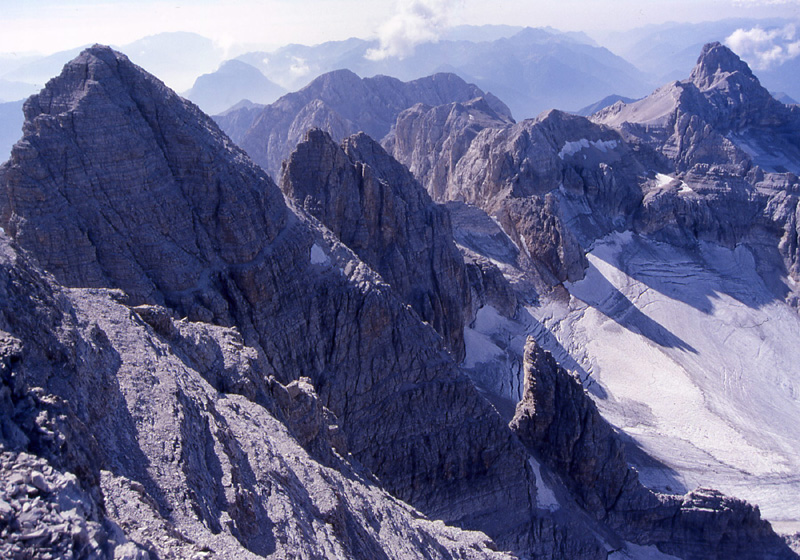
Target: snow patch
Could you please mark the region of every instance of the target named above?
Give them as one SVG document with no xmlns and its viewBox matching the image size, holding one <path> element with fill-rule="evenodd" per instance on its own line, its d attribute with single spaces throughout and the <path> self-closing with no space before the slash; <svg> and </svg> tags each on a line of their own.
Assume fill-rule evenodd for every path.
<svg viewBox="0 0 800 560">
<path fill-rule="evenodd" d="M 509 330 L 513 330 L 517 326 L 514 322 L 504 317 L 492 305 L 486 305 L 478 310 L 476 318 L 471 327 L 465 327 L 465 337 L 466 355 L 463 365 L 468 368 L 474 368 L 477 364 L 486 363 L 505 356 L 505 350 L 493 342 L 492 337 Z"/>
<path fill-rule="evenodd" d="M 521 250 L 519 246 L 505 231 L 497 217 L 493 215 L 490 215 L 491 220 L 496 224 L 499 229 L 508 240 L 513 244 L 515 248 L 519 251 Z"/>
<path fill-rule="evenodd" d="M 464 330 L 464 335 L 466 351 L 466 355 L 463 363 L 464 367 L 473 368 L 478 364 L 487 363 L 504 355 L 503 350 L 493 343 L 490 337 L 486 334 L 482 333 L 475 329 L 467 327 Z"/>
<path fill-rule="evenodd" d="M 529 458 L 529 463 L 534 473 L 537 492 L 536 500 L 537 502 L 537 507 L 551 511 L 556 511 L 561 507 L 551 487 L 546 484 L 543 479 L 541 473 L 541 469 L 539 463 L 532 458 Z"/>
<path fill-rule="evenodd" d="M 520 239 L 522 246 L 522 248 L 528 257 L 528 258 L 532 258 L 529 249 L 528 251 L 527 242 L 525 236 L 522 234 L 520 234 Z"/>
<path fill-rule="evenodd" d="M 608 556 L 608 560 L 679 560 L 678 558 L 664 553 L 658 550 L 656 546 L 643 546 L 628 542 L 626 542 L 624 549 L 613 552 Z"/>
<path fill-rule="evenodd" d="M 602 140 L 591 141 L 585 138 L 577 141 L 567 141 L 558 154 L 559 158 L 563 160 L 567 157 L 574 155 L 583 149 L 588 149 L 590 146 L 604 153 L 614 149 L 618 146 L 618 142 L 615 140 L 610 140 L 606 141 Z"/>
<path fill-rule="evenodd" d="M 656 179 L 659 187 L 664 187 L 670 184 L 674 179 L 674 178 L 668 175 L 660 173 L 656 173 Z"/>
<path fill-rule="evenodd" d="M 680 181 L 680 184 L 678 192 L 680 194 L 697 194 L 688 184 L 683 181 L 666 174 L 656 173 L 656 179 L 658 187 L 665 187 L 676 181 Z"/>
<path fill-rule="evenodd" d="M 324 250 L 316 243 L 314 243 L 311 248 L 310 253 L 310 258 L 311 264 L 316 265 L 330 265 L 331 261 L 330 258 Z"/>
</svg>

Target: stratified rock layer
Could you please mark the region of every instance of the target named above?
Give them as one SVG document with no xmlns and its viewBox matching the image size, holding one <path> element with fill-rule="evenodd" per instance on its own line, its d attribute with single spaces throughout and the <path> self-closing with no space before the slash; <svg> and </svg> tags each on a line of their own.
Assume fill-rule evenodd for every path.
<svg viewBox="0 0 800 560">
<path fill-rule="evenodd" d="M 81 487 L 76 531 L 86 528 L 93 554 L 133 559 L 214 555 L 221 557 L 498 558 L 488 537 L 428 521 L 423 514 L 488 534 L 501 549 L 542 558 L 598 558 L 629 535 L 624 520 L 636 521 L 635 541 L 690 558 L 756 550 L 786 558 L 755 510 L 708 491 L 688 496 L 683 502 L 626 498 L 632 481 L 611 434 L 575 387 L 553 379 L 552 402 L 574 403 L 574 408 L 545 407 L 546 429 L 519 425 L 527 450 L 443 348 L 441 337 L 377 274 L 313 216 L 287 205 L 275 184 L 204 115 L 119 54 L 100 46 L 86 50 L 26 105 L 25 135 L 0 173 L 0 345 L 2 446 L 19 451 L 3 468 L 22 472 L 29 498 L 57 487 L 74 472 Z M 540 209 L 542 218 L 562 212 L 552 223 L 526 225 L 521 208 L 512 240 L 495 239 L 501 252 L 539 260 L 554 276 L 571 274 L 565 226 L 578 219 L 565 198 L 549 203 L 532 151 L 514 166 L 493 166 L 504 185 Z M 616 136 L 603 128 L 599 137 L 577 138 L 542 160 L 556 162 L 542 177 L 578 169 L 579 156 L 610 152 Z M 343 152 L 350 163 L 368 161 L 376 179 L 394 165 L 361 136 Z M 471 284 L 479 298 L 515 305 L 489 266 Z M 53 531 L 68 510 L 59 505 L 25 528 Z M 21 496 L 0 509 L 5 531 L 23 506 Z M 564 500 L 553 503 L 539 484 L 540 466 Z M 85 537 L 53 541 L 81 555 Z M 613 209 L 630 201 L 598 196 L 598 207 Z M 549 451 L 534 446 L 541 438 L 571 445 Z M 542 138 L 566 117 L 544 116 Z M 603 186 L 625 189 L 600 167 Z M 491 203 L 513 210 L 502 194 Z M 606 468 L 591 460 L 592 454 L 609 459 Z M 17 546 L 7 530 L 1 545 Z M 540 397 L 532 390 L 523 408 Z M 523 133 L 514 140 L 522 145 L 531 138 Z M 530 252 L 542 243 L 553 251 Z"/>
<path fill-rule="evenodd" d="M 266 376 L 266 361 L 256 348 L 245 345 L 237 329 L 173 319 L 164 307 L 132 308 L 117 301 L 125 295 L 113 289 L 63 289 L 12 247 L 7 237 L 0 233 L 0 405 L 2 409 L 0 443 L 4 449 L 28 449 L 0 454 L 0 551 L 4 558 L 108 558 L 138 560 L 161 558 L 389 558 L 502 558 L 484 534 L 465 532 L 423 519 L 420 513 L 385 493 L 365 470 L 331 450 L 336 440 L 334 418 L 319 405 L 307 379 L 284 385 Z M 232 385 L 225 392 L 215 387 L 221 378 Z"/>
<path fill-rule="evenodd" d="M 448 211 L 432 202 L 428 194 L 405 168 L 393 159 L 375 142 L 364 134 L 350 136 L 340 148 L 328 134 L 313 128 L 285 164 L 281 185 L 283 191 L 299 205 L 326 225 L 339 239 L 382 276 L 418 314 L 441 334 L 459 362 L 464 358 L 463 327 L 471 307 L 463 258 L 454 244 Z"/>
<path fill-rule="evenodd" d="M 219 131 L 212 121 L 127 60 L 105 47 L 88 49 L 27 103 L 25 137 L 15 148 L 11 161 L 0 170 L 2 227 L 65 286 L 89 288 L 105 287 L 123 290 L 126 305 L 160 305 L 176 316 L 235 329 L 259 359 L 260 369 L 221 376 L 210 366 L 209 377 L 218 390 L 235 391 L 254 401 L 267 392 L 269 375 L 283 384 L 308 376 L 322 402 L 337 418 L 349 451 L 378 477 L 385 488 L 430 515 L 491 533 L 508 549 L 530 547 L 531 492 L 535 493 L 524 453 L 495 412 L 442 349 L 441 339 L 395 296 L 394 292 L 325 229 L 289 210 L 275 184 Z M 200 505 L 200 518 L 224 528 L 216 513 Z M 136 422 L 120 433 L 132 434 L 133 426 L 148 438 L 151 430 Z M 214 485 L 205 483 L 195 493 L 202 502 Z M 188 419 L 184 427 L 205 425 L 201 418 Z M 158 411 L 168 415 L 174 404 L 163 402 Z M 147 451 L 141 463 L 159 464 Z M 188 477 L 205 476 L 187 464 Z M 165 511 L 172 507 L 168 498 L 158 506 Z"/>
<path fill-rule="evenodd" d="M 253 160 L 274 176 L 279 176 L 282 161 L 288 157 L 310 128 L 318 128 L 327 131 L 337 142 L 361 130 L 378 141 L 388 134 L 400 112 L 418 103 L 434 106 L 452 102 L 465 102 L 485 95 L 479 88 L 465 82 L 454 74 L 441 73 L 407 82 L 386 76 L 378 76 L 362 79 L 349 70 L 339 70 L 321 75 L 300 91 L 288 94 L 258 113 L 248 112 L 252 120 L 243 119 L 235 110 L 217 118 L 222 129 L 248 153 Z M 510 118 L 510 113 L 507 107 L 495 97 L 487 96 L 488 101 L 497 112 Z"/>
</svg>

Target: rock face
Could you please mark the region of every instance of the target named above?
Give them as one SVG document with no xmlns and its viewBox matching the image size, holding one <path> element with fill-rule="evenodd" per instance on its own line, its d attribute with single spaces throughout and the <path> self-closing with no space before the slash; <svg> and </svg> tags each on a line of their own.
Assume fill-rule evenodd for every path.
<svg viewBox="0 0 800 560">
<path fill-rule="evenodd" d="M 621 501 L 631 501 L 640 489 L 635 473 L 628 467 L 621 442 L 613 436 L 613 429 L 602 418 L 591 400 L 585 395 L 582 384 L 559 366 L 550 353 L 542 349 L 532 337 L 526 343 L 523 366 L 525 375 L 523 399 L 518 403 L 511 427 L 524 444 L 544 457 L 546 462 L 559 473 L 564 473 L 582 505 L 597 516 L 603 518 Z"/>
<path fill-rule="evenodd" d="M 163 306 L 172 315 L 236 330 L 260 366 L 245 367 L 220 377 L 217 364 L 201 367 L 216 390 L 231 391 L 257 402 L 269 393 L 268 376 L 286 385 L 302 376 L 309 377 L 323 405 L 336 415 L 350 453 L 380 479 L 382 486 L 431 516 L 490 532 L 506 550 L 530 547 L 530 493 L 535 492 L 525 454 L 496 413 L 443 351 L 440 337 L 417 318 L 374 273 L 324 229 L 288 209 L 276 185 L 223 136 L 212 121 L 127 60 L 105 47 L 88 49 L 26 105 L 26 135 L 0 173 L 2 227 L 64 286 L 121 289 L 125 305 Z M 199 476 L 203 485 L 189 501 L 200 511 L 193 519 L 224 531 L 226 506 L 206 507 L 204 501 L 215 486 L 192 464 L 180 463 L 188 478 Z M 137 419 L 119 432 L 127 437 L 158 437 L 140 423 L 154 417 L 135 412 L 135 399 L 120 417 Z M 215 427 L 196 415 L 210 405 L 188 403 L 187 425 Z M 153 449 L 143 451 L 142 464 L 169 462 Z M 153 415 L 166 414 L 178 404 L 154 399 Z M 158 511 L 170 511 L 173 498 L 154 496 Z M 102 467 L 121 459 L 113 447 Z M 199 458 L 224 444 L 201 439 L 209 443 Z M 214 356 L 215 342 L 207 341 L 202 355 Z M 156 316 L 155 325 L 169 334 L 169 324 Z M 259 498 L 242 496 L 243 504 L 259 504 Z M 145 475 L 138 470 L 125 475 L 140 481 Z M 265 490 L 254 485 L 252 497 Z M 134 383 L 129 394 L 142 390 Z"/>
<path fill-rule="evenodd" d="M 337 141 L 361 131 L 376 139 L 381 139 L 388 134 L 399 113 L 417 103 L 436 105 L 457 101 L 465 102 L 486 95 L 474 85 L 468 84 L 456 75 L 443 73 L 408 82 L 385 76 L 362 79 L 349 70 L 338 70 L 321 76 L 299 91 L 286 95 L 253 117 L 252 122 L 238 117 L 234 111 L 216 119 L 222 129 L 249 154 L 253 160 L 274 176 L 279 176 L 282 163 L 303 138 L 307 130 L 315 127 L 325 130 Z M 494 97 L 488 95 L 487 102 L 498 112 L 510 119 L 510 113 L 507 107 Z"/>
<path fill-rule="evenodd" d="M 427 193 L 407 170 L 393 159 L 374 141 L 363 133 L 347 138 L 340 148 L 323 130 L 311 129 L 284 166 L 281 187 L 284 193 L 329 228 L 339 239 L 383 277 L 416 312 L 442 335 L 458 362 L 464 358 L 463 328 L 471 307 L 464 262 L 453 240 L 449 216 L 445 208 L 433 203 Z"/>
<path fill-rule="evenodd" d="M 800 112 L 776 101 L 741 60 L 725 46 L 713 43 L 704 47 L 696 66 L 687 80 L 666 85 L 649 96 L 629 105 L 617 104 L 595 115 L 592 120 L 618 128 L 629 143 L 659 151 L 668 161 L 674 173 L 646 189 L 642 210 L 636 218 L 639 231 L 685 245 L 700 237 L 730 247 L 743 242 L 758 248 L 762 267 L 773 275 L 788 271 L 794 278 L 798 278 L 797 228 L 795 219 L 800 165 Z"/>
<path fill-rule="evenodd" d="M 581 243 L 629 222 L 641 199 L 638 183 L 646 171 L 651 156 L 632 152 L 617 132 L 593 124 L 584 118 L 550 110 L 536 119 L 508 125 L 484 112 L 484 118 L 469 118 L 470 113 L 464 113 L 463 119 L 474 124 L 466 129 L 453 117 L 462 113 L 458 106 L 451 105 L 424 111 L 422 107 L 401 114 L 391 142 L 387 143 L 397 158 L 415 171 L 437 201 L 461 201 L 480 208 L 496 219 L 521 252 L 516 265 L 538 276 L 540 285 L 546 288 L 567 280 L 573 281 L 582 277 L 585 264 Z M 439 147 L 428 151 L 416 149 L 417 145 Z"/>
<path fill-rule="evenodd" d="M 598 518 L 603 520 L 628 540 L 645 544 L 655 544 L 662 552 L 687 559 L 762 558 L 793 558 L 794 554 L 760 517 L 758 509 L 742 501 L 726 497 L 714 490 L 700 489 L 681 497 L 653 493 L 641 485 L 635 472 L 628 465 L 622 444 L 609 424 L 604 420 L 578 380 L 558 365 L 550 353 L 542 349 L 533 338 L 528 338 L 524 359 L 525 385 L 523 398 L 517 406 L 511 427 L 529 449 L 543 458 L 545 463 L 561 475 L 581 505 Z"/>
<path fill-rule="evenodd" d="M 0 548 L 4 556 L 138 559 L 204 557 L 222 558 L 327 558 L 333 557 L 380 558 L 389 554 L 412 558 L 502 558 L 483 534 L 465 532 L 423 519 L 420 513 L 385 493 L 356 462 L 344 458 L 323 442 L 337 440 L 331 415 L 320 406 L 307 379 L 283 385 L 266 375 L 266 358 L 255 348 L 245 345 L 237 329 L 172 319 L 165 307 L 132 308 L 117 301 L 125 294 L 109 289 L 64 289 L 14 250 L 5 234 L 0 236 L 2 386 L 2 448 L 27 450 L 0 454 Z M 215 387 L 222 378 L 231 384 L 221 390 Z"/>
<path fill-rule="evenodd" d="M 618 103 L 593 116 L 594 121 L 620 128 L 630 140 L 655 145 L 675 163 L 678 171 L 690 171 L 696 164 L 725 165 L 746 170 L 750 164 L 758 165 L 765 171 L 779 172 L 796 171 L 800 151 L 797 147 L 797 111 L 775 100 L 759 82 L 747 65 L 726 47 L 715 42 L 704 47 L 696 65 L 688 79 L 666 85 L 642 100 L 628 104 Z"/>
<path fill-rule="evenodd" d="M 475 137 L 482 129 L 493 127 L 503 127 L 512 123 L 508 115 L 496 112 L 482 97 L 463 103 L 454 103 L 432 107 L 428 105 L 418 104 L 400 113 L 397 118 L 395 126 L 382 142 L 384 147 L 422 181 L 431 196 L 437 200 L 447 199 L 444 190 L 447 184 L 449 173 L 456 162 L 460 160 Z"/>
<path fill-rule="evenodd" d="M 787 271 L 798 279 L 797 224 L 797 175 L 800 171 L 800 122 L 797 111 L 774 100 L 740 59 L 723 45 L 707 44 L 690 79 L 666 85 L 648 97 L 630 104 L 616 103 L 588 120 L 554 111 L 517 124 L 505 124 L 485 112 L 466 129 L 453 115 L 466 114 L 455 105 L 431 108 L 417 107 L 401 114 L 392 136 L 385 142 L 394 156 L 414 171 L 436 201 L 458 200 L 477 206 L 499 221 L 505 232 L 523 251 L 517 266 L 539 275 L 540 288 L 579 278 L 585 265 L 581 253 L 595 239 L 612 232 L 628 229 L 685 247 L 704 239 L 730 248 L 741 242 L 757 248 L 766 277 Z M 784 298 L 787 289 L 776 285 L 775 292 Z M 540 216 L 521 224 L 521 216 Z"/>
<path fill-rule="evenodd" d="M 787 557 L 755 510 L 710 492 L 653 503 L 624 498 L 633 482 L 609 430 L 582 399 L 583 394 L 542 358 L 541 395 L 532 382 L 516 428 L 527 448 L 446 352 L 441 338 L 388 284 L 314 217 L 286 202 L 276 185 L 199 110 L 116 52 L 97 45 L 85 51 L 26 104 L 25 135 L 0 170 L 0 429 L 3 473 L 11 472 L 0 502 L 0 545 L 4 551 L 43 558 L 71 550 L 75 556 L 136 559 L 205 556 L 224 558 L 503 558 L 496 548 L 528 558 L 599 558 L 629 537 L 621 520 L 636 519 L 642 529 L 630 538 L 686 558 L 716 558 L 731 551 L 747 558 L 746 538 L 763 554 Z M 385 204 L 410 200 L 388 189 L 393 162 L 372 142 L 358 135 L 341 149 L 321 136 L 319 153 L 342 159 L 345 165 L 319 167 L 378 181 Z M 478 297 L 513 305 L 491 267 L 479 265 L 482 283 L 471 281 Z M 407 236 L 394 236 L 400 254 L 413 254 L 412 219 Z M 571 443 L 563 450 L 537 448 L 540 439 Z M 537 402 L 547 403 L 551 394 L 554 407 L 542 406 L 545 428 L 538 427 Z M 416 189 L 419 211 L 438 213 Z M 492 233 L 501 252 L 513 253 L 507 243 Z M 591 460 L 592 452 L 609 460 L 607 468 Z M 557 223 L 540 234 L 556 239 Z M 292 192 L 320 193 L 295 184 Z M 387 232 L 406 232 L 397 222 Z M 540 232 L 532 225 L 519 236 Z M 401 186 L 410 179 L 398 171 Z"/>
</svg>

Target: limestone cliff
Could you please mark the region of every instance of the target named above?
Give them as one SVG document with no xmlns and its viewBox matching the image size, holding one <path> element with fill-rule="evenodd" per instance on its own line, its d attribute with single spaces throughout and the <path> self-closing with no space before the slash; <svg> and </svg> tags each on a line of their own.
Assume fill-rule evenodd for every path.
<svg viewBox="0 0 800 560">
<path fill-rule="evenodd" d="M 118 289 L 125 306 L 163 306 L 169 316 L 235 330 L 259 368 L 220 375 L 216 366 L 208 368 L 213 389 L 240 395 L 255 402 L 268 393 L 270 375 L 283 385 L 308 376 L 323 405 L 336 416 L 349 452 L 381 481 L 381 486 L 425 513 L 470 528 L 483 528 L 507 549 L 529 547 L 532 482 L 525 454 L 496 413 L 444 352 L 439 336 L 410 310 L 384 282 L 312 218 L 288 209 L 277 186 L 218 130 L 214 122 L 120 55 L 102 46 L 86 50 L 26 105 L 25 135 L 0 173 L 1 226 L 63 286 L 86 289 Z M 138 384 L 130 388 L 131 402 L 118 412 L 130 422 L 119 437 L 154 438 L 131 469 L 170 464 L 204 486 L 183 497 L 198 523 L 225 530 L 224 505 L 207 506 L 208 492 L 223 489 L 175 453 L 162 460 L 159 441 L 179 436 L 169 428 L 152 431 L 149 416 L 136 412 Z M 190 403 L 184 428 L 187 441 L 210 442 L 198 455 L 216 463 L 221 448 L 195 430 L 205 430 L 201 412 L 207 405 Z M 97 462 L 104 470 L 123 458 L 128 448 L 110 448 Z M 267 488 L 258 485 L 240 499 L 250 507 L 260 508 Z M 171 511 L 177 497 L 151 494 L 159 511 Z M 172 414 L 174 401 L 153 400 L 153 414 Z M 125 477 L 142 480 L 141 470 L 125 470 Z M 46 393 L 60 395 L 59 386 L 46 385 Z M 159 390 L 164 399 L 174 399 L 170 390 Z M 131 365 L 150 358 L 131 356 Z M 202 342 L 212 354 L 217 343 Z M 194 352 L 177 351 L 188 360 Z"/>
<path fill-rule="evenodd" d="M 464 81 L 454 74 L 442 73 L 407 82 L 386 76 L 378 76 L 362 79 L 349 70 L 337 70 L 318 77 L 303 89 L 286 95 L 258 113 L 248 112 L 248 119 L 242 119 L 236 110 L 217 118 L 222 129 L 248 153 L 253 160 L 274 176 L 279 176 L 282 163 L 302 139 L 308 129 L 316 127 L 325 130 L 337 141 L 361 131 L 378 140 L 387 135 L 400 112 L 418 103 L 434 106 L 456 101 L 465 102 L 485 95 L 479 88 Z M 500 101 L 490 95 L 489 101 L 497 112 L 510 118 L 510 110 Z"/>
<path fill-rule="evenodd" d="M 323 131 L 312 128 L 284 165 L 280 188 L 302 208 L 317 218 L 397 291 L 403 300 L 442 335 L 458 362 L 464 358 L 463 328 L 471 306 L 463 258 L 455 245 L 448 213 L 445 208 L 432 202 L 428 194 L 405 168 L 388 155 L 379 145 L 363 133 L 346 138 L 341 148 Z"/>
</svg>

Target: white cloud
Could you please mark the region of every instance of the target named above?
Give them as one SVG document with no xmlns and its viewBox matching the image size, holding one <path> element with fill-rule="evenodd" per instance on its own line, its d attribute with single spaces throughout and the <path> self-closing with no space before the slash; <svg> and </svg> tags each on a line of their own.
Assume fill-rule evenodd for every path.
<svg viewBox="0 0 800 560">
<path fill-rule="evenodd" d="M 307 75 L 310 73 L 310 69 L 305 59 L 300 57 L 293 57 L 293 62 L 290 68 L 291 74 L 295 77 L 302 77 Z"/>
<path fill-rule="evenodd" d="M 448 25 L 451 13 L 456 6 L 462 3 L 458 0 L 399 0 L 396 14 L 383 24 L 377 32 L 381 47 L 367 51 L 366 57 L 371 60 L 381 60 L 391 57 L 403 58 L 413 53 L 415 47 L 422 43 L 436 41 L 442 32 Z"/>
<path fill-rule="evenodd" d="M 787 61 L 800 56 L 800 38 L 797 33 L 797 29 L 792 23 L 782 28 L 764 29 L 757 27 L 748 30 L 738 29 L 725 40 L 726 44 L 753 67 L 758 70 L 765 70 L 779 66 Z"/>
</svg>

